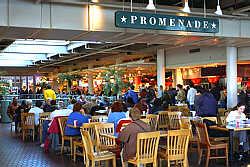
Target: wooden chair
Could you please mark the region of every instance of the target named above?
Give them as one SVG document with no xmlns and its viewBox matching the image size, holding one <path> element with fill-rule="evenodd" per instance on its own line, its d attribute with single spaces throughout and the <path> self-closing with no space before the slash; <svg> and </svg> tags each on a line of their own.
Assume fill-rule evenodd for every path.
<svg viewBox="0 0 250 167">
<path fill-rule="evenodd" d="M 108 151 L 98 152 L 94 152 L 94 150 L 91 138 L 89 132 L 82 129 L 81 131 L 82 141 L 84 147 L 86 152 L 86 167 L 89 167 L 89 160 L 93 161 L 92 162 L 92 167 L 95 167 L 95 163 L 96 161 L 98 162 L 108 160 L 112 160 L 113 164 L 113 167 L 116 167 L 116 155 L 113 153 Z"/>
<path fill-rule="evenodd" d="M 149 119 L 149 123 L 152 129 L 157 130 L 158 121 L 159 117 L 159 115 L 152 114 L 148 114 L 147 113 L 146 118 Z"/>
<path fill-rule="evenodd" d="M 33 113 L 21 113 L 22 130 L 22 137 L 24 142 L 25 138 L 25 135 L 31 135 L 33 138 L 33 143 L 35 139 L 35 114 Z"/>
<path fill-rule="evenodd" d="M 43 124 L 45 121 L 50 119 L 50 116 L 51 112 L 47 112 L 43 113 L 40 113 L 39 116 L 39 129 L 40 143 L 42 142 L 42 136 Z"/>
<path fill-rule="evenodd" d="M 188 161 L 187 157 L 189 138 L 190 130 L 188 129 L 184 129 L 180 130 L 170 130 L 166 133 L 168 133 L 167 137 L 166 148 L 160 150 L 162 151 L 158 152 L 158 155 L 160 159 L 160 166 L 162 166 L 161 161 L 161 159 L 163 159 L 167 161 L 167 163 L 168 167 L 170 167 L 170 164 L 173 160 L 176 164 L 175 163 L 176 167 L 179 163 L 185 167 L 189 166 L 188 165 Z"/>
<path fill-rule="evenodd" d="M 82 140 L 78 141 L 74 141 L 73 144 L 73 161 L 76 162 L 76 155 L 80 156 L 84 158 L 84 162 L 85 164 L 86 154 L 85 156 L 84 146 Z M 84 123 L 81 128 L 82 129 L 89 132 L 92 142 L 92 143 L 95 148 L 96 144 L 96 140 L 95 125 L 100 124 L 102 123 L 99 122 L 94 122 L 90 123 Z M 83 149 L 82 152 L 77 152 L 77 147 L 81 147 Z"/>
<path fill-rule="evenodd" d="M 198 153 L 200 152 L 200 148 L 198 136 L 194 136 L 193 133 L 192 129 L 192 125 L 189 119 L 187 118 L 182 118 L 184 119 L 180 119 L 180 129 L 186 129 L 190 130 L 189 146 L 189 152 L 198 152 Z M 196 146 L 196 147 L 193 146 L 197 145 Z"/>
<path fill-rule="evenodd" d="M 108 117 L 104 115 L 101 115 L 97 116 L 92 116 L 91 120 L 93 121 L 91 122 L 102 122 L 103 118 L 107 118 Z"/>
<path fill-rule="evenodd" d="M 180 129 L 179 118 L 178 112 L 169 112 L 167 113 L 168 117 L 168 126 L 170 130 L 175 130 Z"/>
<path fill-rule="evenodd" d="M 170 111 L 160 111 L 162 112 L 158 112 L 159 117 L 158 122 L 158 130 L 167 130 L 168 128 L 168 112 Z"/>
<path fill-rule="evenodd" d="M 170 106 L 168 107 L 168 111 L 169 111 L 173 112 L 178 111 L 178 106 Z"/>
<path fill-rule="evenodd" d="M 207 153 L 206 158 L 206 162 L 205 166 L 208 167 L 209 161 L 211 159 L 226 159 L 226 166 L 228 166 L 228 145 L 227 143 L 219 142 L 210 142 L 208 134 L 206 124 L 204 123 L 200 123 L 196 122 L 194 123 L 197 131 L 198 139 L 199 137 L 200 146 L 201 152 L 200 150 L 198 163 L 200 166 L 202 155 L 203 150 L 206 150 Z M 223 149 L 225 150 L 225 154 L 224 156 L 220 156 L 216 155 L 215 156 L 211 156 L 211 153 L 210 155 L 211 150 L 215 150 L 217 155 L 217 153 L 219 149 Z"/>
<path fill-rule="evenodd" d="M 149 163 L 153 163 L 153 167 L 157 167 L 157 154 L 159 142 L 160 136 L 160 132 L 158 131 L 154 131 L 156 132 L 152 132 L 138 133 L 137 136 L 137 148 L 136 157 L 133 159 L 129 159 L 128 162 L 133 164 L 138 166 L 136 167 L 140 167 L 140 164 L 144 164 L 145 165 Z M 124 167 L 126 166 L 124 162 L 122 165 Z"/>
<path fill-rule="evenodd" d="M 62 117 L 58 118 L 59 128 L 60 126 L 60 132 L 62 140 L 61 150 L 61 154 L 62 154 L 64 150 L 64 146 L 65 147 L 70 149 L 70 154 L 72 157 L 73 153 L 73 140 L 77 140 L 77 137 L 79 140 L 79 136 L 69 136 L 65 135 L 65 130 L 66 124 L 68 117 Z M 65 146 L 64 144 L 67 139 L 70 143 L 70 146 Z"/>
<path fill-rule="evenodd" d="M 113 150 L 117 150 L 116 137 L 114 137 L 114 124 L 112 123 L 106 123 L 104 124 L 99 124 L 95 125 L 96 139 L 97 139 L 96 142 L 97 149 L 98 151 L 102 151 L 109 150 L 109 151 Z"/>
</svg>

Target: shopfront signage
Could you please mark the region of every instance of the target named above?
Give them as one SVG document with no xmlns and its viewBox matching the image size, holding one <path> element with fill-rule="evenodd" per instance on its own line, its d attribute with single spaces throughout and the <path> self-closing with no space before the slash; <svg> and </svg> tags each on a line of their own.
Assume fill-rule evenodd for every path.
<svg viewBox="0 0 250 167">
<path fill-rule="evenodd" d="M 225 76 L 226 74 L 226 66 L 219 66 L 217 67 L 213 67 L 201 68 L 201 76 Z"/>
<path fill-rule="evenodd" d="M 126 12 L 128 11 L 119 11 L 115 12 L 115 23 L 116 27 L 125 28 L 146 29 L 162 30 L 173 31 L 197 32 L 208 33 L 218 33 L 219 31 L 219 21 L 218 19 L 208 18 L 194 17 L 190 17 L 171 15 L 166 15 L 150 13 Z"/>
</svg>

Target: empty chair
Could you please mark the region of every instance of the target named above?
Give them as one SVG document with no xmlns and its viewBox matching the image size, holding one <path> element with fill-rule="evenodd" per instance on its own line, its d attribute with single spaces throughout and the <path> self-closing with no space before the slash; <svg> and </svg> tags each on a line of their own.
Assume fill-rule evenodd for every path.
<svg viewBox="0 0 250 167">
<path fill-rule="evenodd" d="M 92 167 L 94 167 L 96 161 L 98 162 L 108 160 L 112 160 L 113 164 L 113 167 L 116 167 L 116 155 L 114 153 L 107 151 L 102 151 L 94 152 L 94 150 L 91 138 L 89 132 L 86 131 L 82 129 L 81 131 L 82 141 L 84 148 L 86 152 L 86 167 L 89 167 L 89 160 L 93 161 L 92 162 Z"/>
<path fill-rule="evenodd" d="M 158 130 L 164 130 L 168 129 L 168 111 L 160 111 L 162 112 L 158 112 L 159 117 L 158 122 Z"/>
<path fill-rule="evenodd" d="M 228 145 L 227 143 L 219 142 L 210 142 L 207 130 L 206 124 L 204 123 L 199 123 L 195 122 L 195 125 L 200 144 L 200 150 L 198 163 L 200 166 L 203 150 L 206 150 L 207 155 L 206 156 L 206 162 L 205 166 L 208 167 L 209 161 L 211 159 L 226 159 L 226 166 L 228 166 Z M 211 154 L 210 156 L 211 150 L 217 150 L 215 151 L 217 154 L 218 150 L 217 152 L 218 149 L 223 149 L 225 150 L 225 154 L 223 155 L 219 155 L 211 156 Z"/>
<path fill-rule="evenodd" d="M 35 138 L 35 114 L 33 113 L 21 113 L 22 130 L 22 137 L 24 142 L 24 140 L 26 135 L 31 135 L 33 138 L 33 142 Z"/>
<path fill-rule="evenodd" d="M 100 124 L 102 123 L 99 122 L 94 122 L 90 123 L 84 123 L 81 128 L 84 130 L 89 132 L 92 142 L 92 143 L 95 148 L 96 144 L 96 140 L 95 125 Z M 76 159 L 76 155 L 81 156 L 84 158 L 84 163 L 86 158 L 85 152 L 83 149 L 82 152 L 78 151 L 77 153 L 77 147 L 79 147 L 83 148 L 84 146 L 82 140 L 79 141 L 74 141 L 73 144 L 73 160 L 75 163 Z"/>
<path fill-rule="evenodd" d="M 160 132 L 158 131 L 154 132 L 137 133 L 137 143 L 136 148 L 137 146 L 136 157 L 133 159 L 129 159 L 128 162 L 133 164 L 138 166 L 136 167 L 140 167 L 141 164 L 145 164 L 152 163 L 153 165 L 153 167 L 157 167 L 157 155 L 159 140 L 160 136 Z M 123 167 L 125 167 L 126 166 L 124 162 L 123 165 L 122 163 Z"/>
<path fill-rule="evenodd" d="M 99 124 L 95 125 L 96 138 L 96 142 L 97 150 L 102 151 L 109 150 L 116 150 L 118 146 L 117 147 L 116 141 L 116 137 L 114 137 L 114 124 L 112 123 L 107 123 L 103 124 Z"/>
<path fill-rule="evenodd" d="M 169 129 L 173 130 L 180 129 L 179 119 L 179 115 L 178 112 L 169 112 L 167 113 L 168 117 L 168 125 Z"/>
<path fill-rule="evenodd" d="M 169 130 L 168 132 L 166 144 L 166 148 L 162 148 L 158 153 L 158 154 L 160 161 L 160 166 L 162 166 L 161 163 L 161 159 L 166 160 L 167 162 L 167 166 L 170 167 L 170 163 L 172 162 L 175 163 L 176 167 L 179 163 L 180 164 L 185 167 L 189 166 L 188 165 L 188 161 L 187 157 L 189 138 L 190 130 L 188 129 L 183 129 L 181 130 Z"/>
<path fill-rule="evenodd" d="M 200 148 L 198 136 L 196 134 L 194 137 L 192 129 L 192 125 L 189 119 L 187 118 L 182 118 L 184 119 L 180 119 L 180 129 L 186 129 L 190 130 L 189 146 L 189 151 L 192 152 L 198 152 L 198 153 L 200 152 Z M 196 146 L 196 147 L 193 146 L 197 145 Z"/>
<path fill-rule="evenodd" d="M 152 114 L 148 114 L 147 113 L 146 118 L 149 119 L 149 123 L 152 129 L 157 130 L 158 121 L 159 117 L 159 115 Z"/>
</svg>

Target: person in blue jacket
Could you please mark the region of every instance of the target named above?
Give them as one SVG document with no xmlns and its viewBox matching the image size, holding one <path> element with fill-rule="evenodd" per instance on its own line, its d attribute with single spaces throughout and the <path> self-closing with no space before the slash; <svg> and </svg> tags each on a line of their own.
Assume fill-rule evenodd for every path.
<svg viewBox="0 0 250 167">
<path fill-rule="evenodd" d="M 76 102 L 78 103 L 75 103 L 73 107 L 73 111 L 69 116 L 66 124 L 65 133 L 68 136 L 80 136 L 80 128 L 72 128 L 67 126 L 67 125 L 71 125 L 74 126 L 74 121 L 77 121 L 77 127 L 81 127 L 83 123 L 88 123 L 88 121 L 89 117 L 85 115 L 84 110 L 81 103 L 80 102 Z"/>
<path fill-rule="evenodd" d="M 203 117 L 212 117 L 217 116 L 217 104 L 216 100 L 213 95 L 213 94 L 208 91 L 209 90 L 204 89 L 200 92 L 202 92 L 202 94 L 197 101 L 197 108 L 198 106 L 197 112 L 196 110 L 198 116 Z"/>
<path fill-rule="evenodd" d="M 128 101 L 130 100 L 128 100 L 129 98 L 132 99 L 134 104 L 137 104 L 138 102 L 138 96 L 136 92 L 134 92 L 134 85 L 131 85 L 129 90 L 128 90 L 124 96 L 125 100 Z"/>
</svg>

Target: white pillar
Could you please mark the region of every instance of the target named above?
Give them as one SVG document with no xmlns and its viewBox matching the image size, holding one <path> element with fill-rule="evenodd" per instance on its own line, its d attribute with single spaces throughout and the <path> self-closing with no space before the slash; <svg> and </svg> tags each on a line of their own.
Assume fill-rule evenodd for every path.
<svg viewBox="0 0 250 167">
<path fill-rule="evenodd" d="M 175 87 L 176 89 L 176 85 L 179 84 L 183 85 L 183 80 L 182 73 L 181 69 L 177 68 L 176 71 L 176 83 Z"/>
<path fill-rule="evenodd" d="M 92 72 L 88 72 L 88 93 L 92 95 L 93 93 L 94 95 L 93 88 L 93 77 Z M 89 69 L 93 67 L 94 66 L 90 65 L 88 67 Z"/>
<path fill-rule="evenodd" d="M 165 90 L 165 49 L 158 49 L 157 52 L 157 82 L 158 90 L 160 89 L 160 85 L 162 85 Z"/>
<path fill-rule="evenodd" d="M 230 108 L 231 108 L 237 105 L 237 48 L 235 47 L 227 47 L 226 51 L 227 57 L 227 107 Z"/>
</svg>

